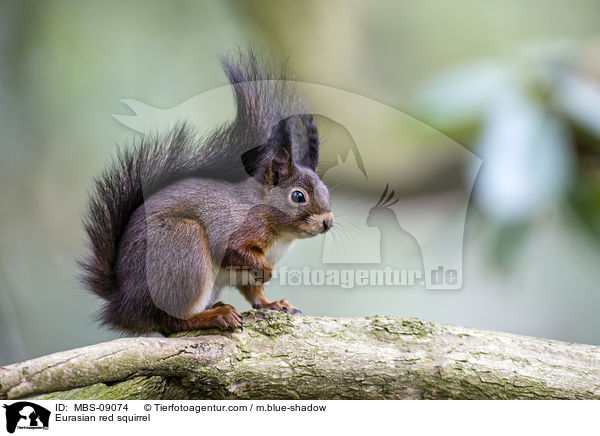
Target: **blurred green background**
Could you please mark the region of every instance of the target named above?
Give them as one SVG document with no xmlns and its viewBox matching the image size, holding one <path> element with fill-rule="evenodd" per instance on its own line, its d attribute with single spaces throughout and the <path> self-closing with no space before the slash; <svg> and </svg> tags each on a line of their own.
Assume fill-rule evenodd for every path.
<svg viewBox="0 0 600 436">
<path fill-rule="evenodd" d="M 129 112 L 119 100 L 130 97 L 160 108 L 170 108 L 193 96 L 226 83 L 217 57 L 251 41 L 265 57 L 289 60 L 289 68 L 298 80 L 339 88 L 384 103 L 426 123 L 478 154 L 484 161 L 470 206 L 465 231 L 463 289 L 452 291 L 389 289 L 269 289 L 268 296 L 286 297 L 308 314 L 351 316 L 382 314 L 422 317 L 429 320 L 600 345 L 600 242 L 600 0 L 512 1 L 238 1 L 5 1 L 0 2 L 0 365 L 116 337 L 91 321 L 100 301 L 85 292 L 77 282 L 74 260 L 86 250 L 81 222 L 91 178 L 108 163 L 117 143 L 127 142 L 136 134 L 111 116 Z M 423 215 L 432 214 L 431 198 L 437 211 L 444 203 L 435 199 L 464 188 L 460 177 L 473 169 L 436 148 L 416 133 L 415 158 L 429 159 L 428 172 L 405 172 L 403 198 L 422 205 Z M 325 144 L 347 141 L 342 129 L 324 121 Z M 301 246 L 284 259 L 290 264 L 303 265 Z M 249 307 L 232 291 L 224 297 L 244 310 Z M 391 129 L 383 139 L 393 143 L 395 133 Z"/>
</svg>

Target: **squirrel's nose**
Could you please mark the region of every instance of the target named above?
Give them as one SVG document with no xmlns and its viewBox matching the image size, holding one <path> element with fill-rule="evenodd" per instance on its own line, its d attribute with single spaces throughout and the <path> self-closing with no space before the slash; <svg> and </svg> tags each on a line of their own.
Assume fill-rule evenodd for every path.
<svg viewBox="0 0 600 436">
<path fill-rule="evenodd" d="M 333 226 L 334 222 L 333 216 L 331 213 L 327 218 L 323 219 L 323 232 L 325 232 L 327 231 Z"/>
</svg>

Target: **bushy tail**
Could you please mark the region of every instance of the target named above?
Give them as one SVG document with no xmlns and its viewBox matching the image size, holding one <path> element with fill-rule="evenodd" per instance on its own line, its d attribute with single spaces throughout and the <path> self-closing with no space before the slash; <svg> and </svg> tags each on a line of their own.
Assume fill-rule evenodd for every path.
<svg viewBox="0 0 600 436">
<path fill-rule="evenodd" d="M 146 198 L 168 185 L 187 177 L 205 177 L 233 181 L 247 177 L 242 165 L 241 156 L 244 152 L 265 142 L 273 125 L 291 113 L 302 113 L 301 104 L 286 84 L 283 71 L 278 75 L 261 66 L 254 52 L 250 50 L 233 58 L 222 59 L 224 70 L 234 88 L 237 113 L 233 122 L 218 129 L 208 138 L 199 141 L 187 126 L 180 125 L 164 136 L 147 137 L 130 148 L 119 150 L 113 162 L 95 181 L 84 223 L 90 248 L 90 256 L 80 263 L 85 284 L 99 296 L 106 298 L 116 290 L 114 270 L 119 242 L 134 211 L 141 206 Z"/>
</svg>

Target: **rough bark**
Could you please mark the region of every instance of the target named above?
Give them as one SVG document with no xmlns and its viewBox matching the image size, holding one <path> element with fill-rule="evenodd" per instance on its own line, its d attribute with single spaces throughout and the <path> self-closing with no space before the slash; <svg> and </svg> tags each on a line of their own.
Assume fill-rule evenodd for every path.
<svg viewBox="0 0 600 436">
<path fill-rule="evenodd" d="M 228 333 L 212 331 L 195 332 L 170 338 L 127 338 L 55 354 L 0 368 L 0 398 L 14 399 L 28 397 L 53 399 L 416 399 L 600 399 L 600 347 L 584 345 L 436 324 L 415 319 L 376 317 L 360 319 L 339 319 L 290 315 L 252 311 L 244 314 L 244 331 Z"/>
</svg>

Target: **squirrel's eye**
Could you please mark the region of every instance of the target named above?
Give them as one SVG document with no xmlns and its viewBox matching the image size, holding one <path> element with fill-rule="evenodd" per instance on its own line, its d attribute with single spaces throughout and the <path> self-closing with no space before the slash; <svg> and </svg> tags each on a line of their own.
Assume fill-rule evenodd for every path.
<svg viewBox="0 0 600 436">
<path fill-rule="evenodd" d="M 303 192 L 302 192 L 298 190 L 294 190 L 290 195 L 291 200 L 295 203 L 304 203 L 306 202 L 306 198 Z"/>
</svg>

